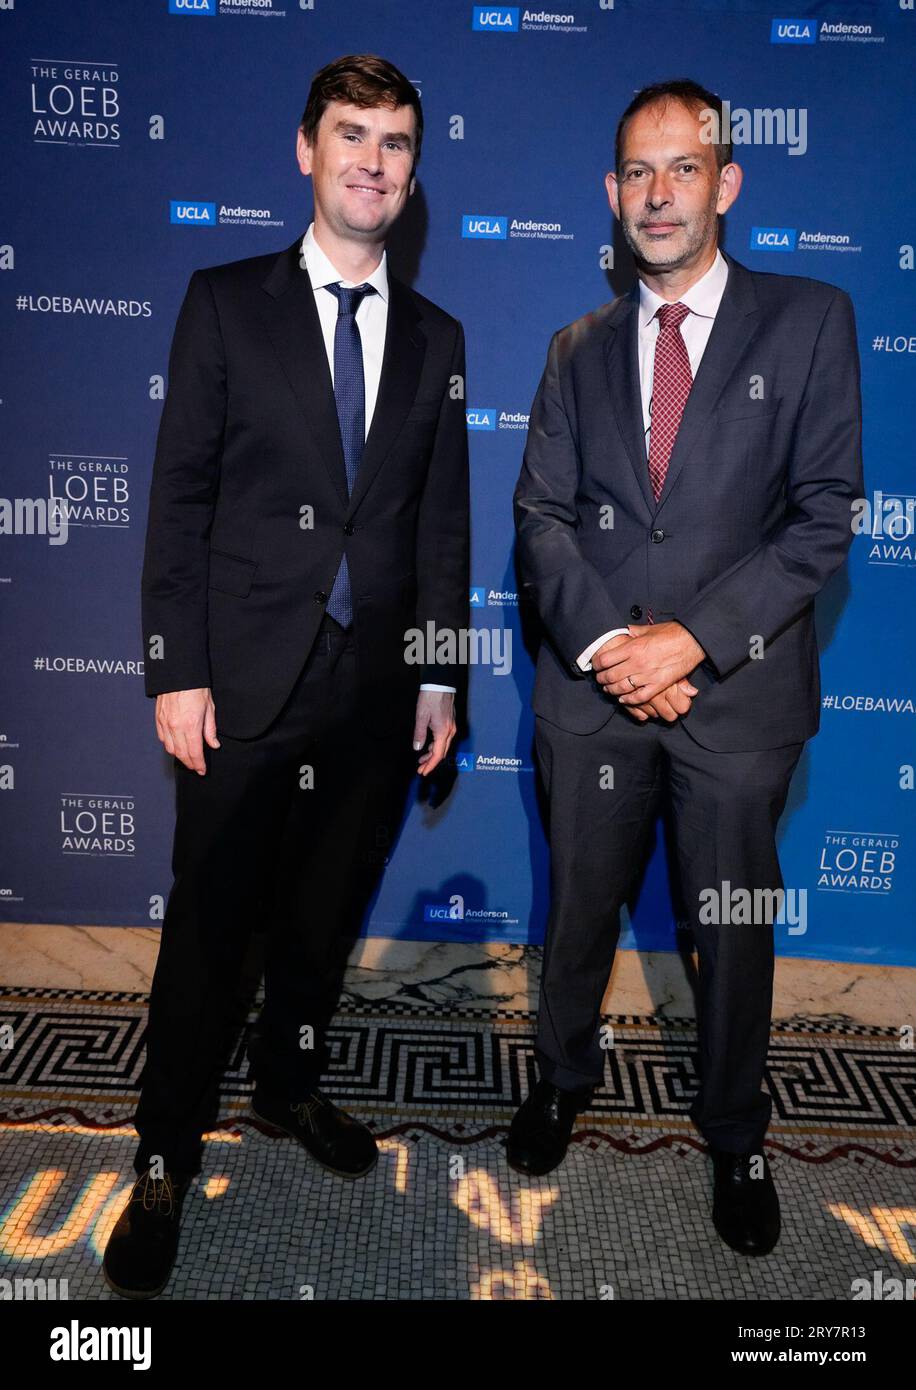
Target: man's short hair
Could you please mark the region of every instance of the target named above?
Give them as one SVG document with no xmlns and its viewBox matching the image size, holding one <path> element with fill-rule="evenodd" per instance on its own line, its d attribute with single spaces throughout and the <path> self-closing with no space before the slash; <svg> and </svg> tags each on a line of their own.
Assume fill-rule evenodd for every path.
<svg viewBox="0 0 916 1390">
<path fill-rule="evenodd" d="M 715 131 L 726 139 L 713 142 L 719 172 L 734 157 L 730 129 L 726 129 L 723 123 L 723 103 L 721 98 L 692 79 L 682 78 L 656 83 L 645 87 L 638 92 L 622 115 L 617 127 L 615 142 L 615 171 L 620 169 L 624 128 L 629 119 L 639 111 L 649 106 L 673 100 L 679 101 L 698 115 L 704 111 L 715 111 L 717 119 Z"/>
<path fill-rule="evenodd" d="M 415 88 L 393 64 L 374 54 L 345 55 L 317 71 L 312 81 L 306 105 L 299 125 L 307 142 L 314 144 L 321 117 L 330 102 L 339 101 L 365 108 L 386 106 L 392 109 L 405 105 L 413 107 L 416 122 L 413 173 L 419 160 L 423 128 L 423 118 L 420 100 Z"/>
</svg>

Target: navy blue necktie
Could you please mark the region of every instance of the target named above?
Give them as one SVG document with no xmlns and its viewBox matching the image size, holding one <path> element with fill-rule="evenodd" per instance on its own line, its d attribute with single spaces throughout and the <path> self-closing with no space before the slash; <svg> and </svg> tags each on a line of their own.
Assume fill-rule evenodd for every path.
<svg viewBox="0 0 916 1390">
<path fill-rule="evenodd" d="M 334 391 L 346 470 L 348 494 L 352 493 L 365 441 L 365 387 L 361 338 L 355 316 L 363 296 L 377 292 L 374 287 L 366 283 L 353 287 L 345 287 L 339 282 L 325 286 L 338 300 L 338 316 L 335 329 L 334 352 Z M 346 554 L 344 554 L 325 610 L 345 628 L 352 623 L 352 597 Z"/>
</svg>

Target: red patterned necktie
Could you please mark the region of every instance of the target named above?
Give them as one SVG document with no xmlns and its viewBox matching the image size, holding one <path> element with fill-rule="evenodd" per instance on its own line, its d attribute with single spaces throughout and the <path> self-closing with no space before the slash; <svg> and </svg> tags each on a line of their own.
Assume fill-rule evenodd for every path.
<svg viewBox="0 0 916 1390">
<path fill-rule="evenodd" d="M 661 495 L 684 407 L 693 382 L 688 352 L 680 331 L 680 324 L 691 310 L 682 303 L 660 305 L 657 314 L 660 325 L 655 348 L 651 416 L 650 447 L 648 461 L 649 475 L 656 503 Z"/>
<path fill-rule="evenodd" d="M 661 305 L 657 312 L 660 325 L 655 348 L 651 411 L 651 424 L 648 466 L 650 480 L 656 502 L 660 499 L 683 410 L 693 381 L 687 349 L 680 331 L 680 324 L 690 311 L 686 305 L 679 303 Z M 648 624 L 655 624 L 653 610 L 649 607 L 646 614 Z"/>
</svg>

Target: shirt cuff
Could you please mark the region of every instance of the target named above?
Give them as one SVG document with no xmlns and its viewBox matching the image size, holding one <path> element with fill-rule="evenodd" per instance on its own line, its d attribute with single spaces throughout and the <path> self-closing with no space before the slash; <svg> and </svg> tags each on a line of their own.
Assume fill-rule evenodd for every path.
<svg viewBox="0 0 916 1390">
<path fill-rule="evenodd" d="M 422 683 L 419 688 L 421 690 L 438 691 L 445 692 L 456 693 L 456 688 L 451 686 L 428 683 Z"/>
<path fill-rule="evenodd" d="M 628 635 L 628 628 L 616 628 L 605 633 L 583 651 L 577 659 L 577 663 L 582 671 L 586 672 L 592 670 L 591 663 L 592 656 L 611 638 L 616 635 Z"/>
</svg>

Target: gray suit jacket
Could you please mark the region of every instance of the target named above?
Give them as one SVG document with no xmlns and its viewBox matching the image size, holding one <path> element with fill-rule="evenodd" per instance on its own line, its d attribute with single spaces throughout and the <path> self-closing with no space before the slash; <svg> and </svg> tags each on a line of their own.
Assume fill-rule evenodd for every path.
<svg viewBox="0 0 916 1390">
<path fill-rule="evenodd" d="M 852 501 L 862 495 L 860 375 L 852 301 L 843 290 L 810 278 L 753 272 L 725 254 L 729 271 L 725 291 L 683 414 L 661 497 L 656 505 L 650 485 L 641 409 L 637 349 L 638 287 L 554 333 L 531 413 L 527 442 L 514 502 L 522 593 L 534 600 L 546 635 L 538 656 L 533 705 L 536 714 L 568 731 L 588 735 L 622 710 L 577 663 L 577 656 L 605 630 L 635 622 L 678 620 L 695 635 L 708 657 L 690 676 L 701 690 L 683 724 L 700 744 L 715 751 L 756 750 L 804 741 L 818 730 L 820 691 L 812 601 L 843 560 L 852 539 Z M 753 638 L 763 638 L 763 659 L 750 657 Z"/>
</svg>

